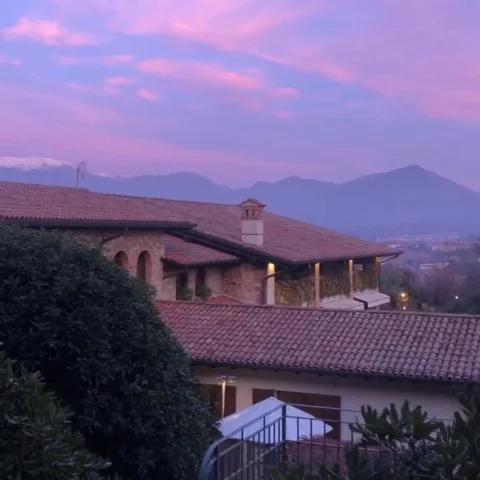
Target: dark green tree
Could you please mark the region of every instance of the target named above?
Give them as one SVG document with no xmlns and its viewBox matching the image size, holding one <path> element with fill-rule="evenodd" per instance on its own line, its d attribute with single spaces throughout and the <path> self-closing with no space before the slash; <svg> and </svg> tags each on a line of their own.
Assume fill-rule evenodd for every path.
<svg viewBox="0 0 480 480">
<path fill-rule="evenodd" d="M 44 386 L 38 373 L 27 373 L 24 368 L 17 366 L 14 371 L 14 363 L 6 358 L 4 352 L 0 352 L 0 478 L 6 480 L 89 480 L 99 479 L 98 472 L 108 467 L 109 463 L 93 455 L 86 450 L 82 437 L 70 429 L 69 415 L 66 409 L 61 407 L 50 392 L 44 392 Z"/>
<path fill-rule="evenodd" d="M 152 301 L 152 292 L 106 258 L 96 249 L 80 245 L 65 236 L 51 232 L 0 226 L 0 341 L 8 356 L 21 362 L 28 370 L 41 372 L 47 387 L 72 410 L 72 426 L 84 435 L 87 446 L 93 453 L 113 461 L 109 471 L 131 479 L 149 479 L 190 480 L 194 478 L 205 451 L 217 432 L 213 415 L 191 373 L 188 360 L 182 348 L 173 339 L 158 316 Z"/>
</svg>

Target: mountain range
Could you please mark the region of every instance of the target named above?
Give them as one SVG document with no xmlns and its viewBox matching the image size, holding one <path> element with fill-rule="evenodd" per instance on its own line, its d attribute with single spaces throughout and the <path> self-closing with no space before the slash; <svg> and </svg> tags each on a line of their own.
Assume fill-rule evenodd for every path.
<svg viewBox="0 0 480 480">
<path fill-rule="evenodd" d="M 257 182 L 248 188 L 236 189 L 221 185 L 197 174 L 188 172 L 165 175 L 147 175 L 132 177 L 113 177 L 88 173 L 80 181 L 80 186 L 99 192 L 225 203 L 239 203 L 249 197 L 257 198 L 266 204 L 270 211 L 336 230 L 367 238 L 381 238 L 388 235 L 454 233 L 469 235 L 480 235 L 480 227 L 476 219 L 480 208 L 480 194 L 416 165 L 412 165 L 392 171 L 365 176 L 340 184 L 292 176 L 276 182 Z M 11 159 L 4 157 L 0 162 L 0 180 L 68 186 L 76 186 L 76 171 L 73 165 L 55 160 L 34 158 L 24 159 Z"/>
</svg>

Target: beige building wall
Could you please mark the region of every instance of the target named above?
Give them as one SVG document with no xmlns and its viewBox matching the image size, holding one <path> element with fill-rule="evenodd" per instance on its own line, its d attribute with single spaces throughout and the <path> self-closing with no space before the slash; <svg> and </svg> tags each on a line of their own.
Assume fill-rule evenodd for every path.
<svg viewBox="0 0 480 480">
<path fill-rule="evenodd" d="M 236 376 L 236 405 L 237 411 L 252 405 L 252 392 L 254 388 L 341 396 L 341 420 L 342 424 L 341 435 L 342 440 L 351 440 L 351 433 L 348 427 L 348 423 L 354 422 L 356 418 L 362 419 L 359 411 L 363 405 L 368 405 L 378 410 L 382 410 L 393 403 L 400 407 L 405 400 L 409 401 L 412 407 L 419 405 L 428 412 L 429 417 L 448 420 L 452 419 L 454 411 L 460 409 L 456 397 L 458 390 L 445 386 L 439 386 L 428 384 L 416 384 L 405 381 L 383 381 L 331 376 L 321 376 L 310 374 L 298 374 L 286 372 L 260 371 L 203 367 L 196 367 L 195 372 L 201 383 L 212 384 L 218 383 L 220 375 Z"/>
</svg>

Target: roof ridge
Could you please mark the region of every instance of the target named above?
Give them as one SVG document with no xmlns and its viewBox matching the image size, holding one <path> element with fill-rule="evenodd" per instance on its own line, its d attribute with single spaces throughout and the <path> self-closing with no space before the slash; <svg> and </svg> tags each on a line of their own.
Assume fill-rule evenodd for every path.
<svg viewBox="0 0 480 480">
<path fill-rule="evenodd" d="M 241 303 L 229 304 L 202 303 L 188 300 L 159 300 L 154 303 L 171 304 L 208 305 L 209 309 L 217 307 L 224 308 L 230 308 L 234 307 L 245 308 L 273 309 L 307 311 L 319 311 L 323 313 L 346 313 L 365 314 L 374 316 L 392 314 L 408 317 L 409 316 L 436 317 L 461 318 L 472 318 L 480 320 L 480 315 L 438 312 L 424 312 L 412 311 L 390 310 L 356 310 L 334 309 L 328 309 L 317 307 L 306 307 L 291 305 L 276 305 L 254 304 Z"/>
<path fill-rule="evenodd" d="M 184 200 L 161 197 L 144 196 L 127 194 L 102 192 L 97 191 L 84 187 L 80 187 L 63 185 L 47 184 L 27 182 L 19 182 L 4 180 L 0 180 L 0 184 L 22 185 L 26 185 L 38 187 L 59 188 L 68 190 L 88 192 L 93 194 L 105 196 L 126 198 L 142 200 L 159 200 L 171 202 L 192 203 L 196 204 L 209 205 L 231 206 L 235 207 L 239 205 L 235 204 L 199 201 L 193 200 Z"/>
</svg>

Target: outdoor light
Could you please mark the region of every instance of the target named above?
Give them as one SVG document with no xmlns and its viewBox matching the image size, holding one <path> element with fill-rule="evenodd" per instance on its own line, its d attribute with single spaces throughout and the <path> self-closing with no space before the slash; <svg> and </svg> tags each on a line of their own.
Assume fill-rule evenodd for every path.
<svg viewBox="0 0 480 480">
<path fill-rule="evenodd" d="M 458 300 L 459 298 L 459 296 L 455 296 L 455 299 Z"/>
<path fill-rule="evenodd" d="M 405 310 L 406 310 L 406 306 L 403 306 L 402 309 Z"/>
<path fill-rule="evenodd" d="M 401 295 L 402 298 L 405 298 L 406 294 L 405 292 L 402 292 Z"/>
<path fill-rule="evenodd" d="M 236 383 L 236 377 L 234 376 L 222 376 L 218 378 L 220 386 L 221 386 L 221 418 L 225 417 L 224 416 L 225 410 L 225 402 L 226 388 L 227 384 L 232 385 Z"/>
</svg>

